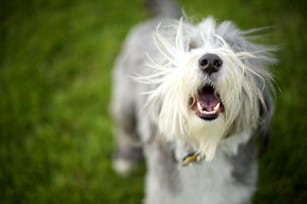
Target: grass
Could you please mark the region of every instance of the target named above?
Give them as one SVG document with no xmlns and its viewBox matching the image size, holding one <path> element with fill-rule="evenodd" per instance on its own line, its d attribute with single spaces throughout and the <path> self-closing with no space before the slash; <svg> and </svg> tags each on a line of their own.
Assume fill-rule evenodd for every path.
<svg viewBox="0 0 307 204">
<path fill-rule="evenodd" d="M 56 0 L 52 1 L 32 0 L 25 3 L 20 0 L 12 0 L 2 4 L 0 11 L 0 153 L 0 203 L 140 203 L 143 196 L 143 178 L 145 170 L 144 165 L 131 177 L 124 179 L 117 176 L 111 169 L 110 161 L 113 146 L 112 131 L 112 123 L 109 116 L 108 109 L 110 99 L 111 71 L 116 56 L 128 31 L 133 25 L 146 19 L 146 14 L 142 6 L 142 1 L 106 1 Z M 272 136 L 269 150 L 260 160 L 260 175 L 258 189 L 253 203 L 305 203 L 307 199 L 307 163 L 305 157 L 307 151 L 306 122 L 307 107 L 306 76 L 306 67 L 307 61 L 305 55 L 307 51 L 306 18 L 304 1 L 295 1 L 235 0 L 227 1 L 217 0 L 213 3 L 199 0 L 192 1 L 180 0 L 188 15 L 192 15 L 197 20 L 204 16 L 212 15 L 220 20 L 229 19 L 235 21 L 240 27 L 245 29 L 262 26 L 272 25 L 267 42 L 279 45 L 280 49 L 277 55 L 280 61 L 278 65 L 274 67 L 273 72 L 280 89 L 277 93 L 276 112 L 273 122 Z"/>
</svg>

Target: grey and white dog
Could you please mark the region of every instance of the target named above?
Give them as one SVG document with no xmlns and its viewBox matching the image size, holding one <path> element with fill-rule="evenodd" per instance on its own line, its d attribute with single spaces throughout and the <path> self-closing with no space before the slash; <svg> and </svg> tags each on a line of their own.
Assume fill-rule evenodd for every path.
<svg viewBox="0 0 307 204">
<path fill-rule="evenodd" d="M 267 67 L 276 61 L 272 55 L 273 47 L 258 45 L 250 41 L 254 32 L 259 30 L 240 31 L 229 20 L 218 24 L 211 16 L 197 24 L 193 24 L 183 17 L 176 3 L 170 0 L 151 0 L 149 6 L 156 17 L 134 28 L 130 33 L 116 64 L 113 77 L 112 112 L 116 126 L 116 154 L 113 161 L 114 170 L 123 175 L 127 175 L 144 155 L 147 164 L 145 204 L 178 204 L 182 203 L 233 204 L 249 203 L 256 187 L 257 169 L 255 143 L 252 135 L 257 132 L 264 137 L 268 136 L 273 109 L 273 98 L 272 77 Z"/>
</svg>

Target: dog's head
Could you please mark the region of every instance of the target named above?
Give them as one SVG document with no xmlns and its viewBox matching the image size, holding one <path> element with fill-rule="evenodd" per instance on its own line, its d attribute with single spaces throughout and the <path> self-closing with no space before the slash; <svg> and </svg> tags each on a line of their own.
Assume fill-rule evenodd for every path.
<svg viewBox="0 0 307 204">
<path fill-rule="evenodd" d="M 169 140 L 182 139 L 192 145 L 201 155 L 205 155 L 208 160 L 212 159 L 217 145 L 221 139 L 233 134 L 248 131 L 260 125 L 265 129 L 265 124 L 269 122 L 272 114 L 273 101 L 272 96 L 271 74 L 266 67 L 276 61 L 271 54 L 272 48 L 255 44 L 249 41 L 247 36 L 251 31 L 243 32 L 239 30 L 230 22 L 224 22 L 218 25 L 211 17 L 196 25 L 187 24 L 182 20 L 170 26 L 158 27 L 154 35 L 154 39 L 160 58 L 159 62 L 149 59 L 149 65 L 153 70 L 152 75 L 145 77 L 147 81 L 155 85 L 148 98 L 149 106 L 157 115 L 160 132 Z"/>
</svg>

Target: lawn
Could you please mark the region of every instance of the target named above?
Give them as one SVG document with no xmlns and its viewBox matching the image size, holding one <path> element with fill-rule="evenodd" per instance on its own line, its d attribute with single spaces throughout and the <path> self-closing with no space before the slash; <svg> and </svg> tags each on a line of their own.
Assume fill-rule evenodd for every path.
<svg viewBox="0 0 307 204">
<path fill-rule="evenodd" d="M 28 1 L 13 0 L 2 3 L 0 12 L 0 203 L 141 203 L 143 195 L 143 187 L 145 168 L 144 164 L 129 178 L 120 178 L 112 170 L 110 161 L 113 147 L 112 124 L 109 114 L 111 71 L 117 54 L 127 33 L 132 26 L 148 18 L 143 6 L 142 0 L 127 1 L 121 0 L 108 1 L 56 0 L 32 0 Z M 213 1 L 195 0 L 180 0 L 181 5 L 195 22 L 208 15 L 214 16 L 220 21 L 227 19 L 235 21 L 238 26 L 244 29 L 266 26 L 272 26 L 266 38 L 265 43 L 278 45 L 280 49 L 277 55 L 280 63 L 272 68 L 276 80 L 277 94 L 276 107 L 269 149 L 260 159 L 260 172 L 258 190 L 253 201 L 260 204 L 289 203 L 302 204 L 307 202 L 307 105 L 307 84 L 307 56 L 306 12 L 307 6 L 304 1 L 276 0 L 269 1 L 263 0 L 217 0 Z"/>
</svg>

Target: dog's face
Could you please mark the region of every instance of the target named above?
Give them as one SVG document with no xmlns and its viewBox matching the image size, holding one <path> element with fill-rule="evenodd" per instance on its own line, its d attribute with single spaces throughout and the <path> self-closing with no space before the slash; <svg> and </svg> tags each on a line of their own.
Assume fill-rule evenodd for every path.
<svg viewBox="0 0 307 204">
<path fill-rule="evenodd" d="M 257 127 L 262 116 L 268 117 L 272 114 L 263 114 L 263 112 L 269 113 L 272 106 L 272 101 L 270 92 L 271 84 L 271 76 L 267 69 L 268 65 L 274 62 L 274 58 L 270 54 L 270 48 L 256 45 L 248 41 L 246 37 L 228 21 L 217 26 L 214 20 L 210 18 L 195 26 L 180 21 L 177 26 L 169 27 L 160 33 L 158 28 L 154 38 L 156 46 L 163 60 L 162 64 L 151 61 L 150 67 L 154 69 L 153 74 L 144 78 L 157 87 L 150 92 L 148 102 L 153 106 L 152 110 L 156 110 L 159 105 L 158 118 L 159 130 L 169 140 L 181 139 L 189 143 L 203 156 L 208 160 L 213 158 L 215 149 L 222 138 L 232 134 L 250 130 Z"/>
</svg>

